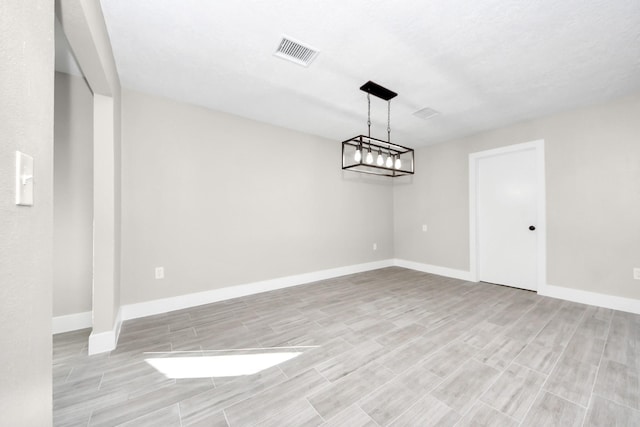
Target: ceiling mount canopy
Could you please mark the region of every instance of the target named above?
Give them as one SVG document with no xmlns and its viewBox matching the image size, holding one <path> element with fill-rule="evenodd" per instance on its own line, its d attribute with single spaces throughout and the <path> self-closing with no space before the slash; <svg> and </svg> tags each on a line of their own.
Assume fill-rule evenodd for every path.
<svg viewBox="0 0 640 427">
<path fill-rule="evenodd" d="M 359 88 L 367 94 L 368 114 L 367 118 L 368 136 L 359 135 L 342 142 L 342 169 L 356 172 L 394 177 L 414 174 L 414 150 L 391 142 L 390 111 L 390 100 L 397 96 L 396 93 L 371 81 L 369 81 Z M 371 137 L 371 103 L 370 94 L 386 101 L 388 106 L 387 125 L 387 141 L 382 140 Z"/>
<path fill-rule="evenodd" d="M 384 100 L 389 101 L 397 96 L 397 93 L 390 90 L 371 81 L 368 82 L 361 86 L 360 89 L 361 90 Z"/>
</svg>

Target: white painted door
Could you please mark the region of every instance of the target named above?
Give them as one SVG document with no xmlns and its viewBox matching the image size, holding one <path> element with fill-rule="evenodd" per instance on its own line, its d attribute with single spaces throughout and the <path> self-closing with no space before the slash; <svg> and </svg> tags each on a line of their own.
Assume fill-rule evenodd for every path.
<svg viewBox="0 0 640 427">
<path fill-rule="evenodd" d="M 537 232 L 537 204 L 536 153 L 534 149 L 510 152 L 479 158 L 477 166 L 477 202 L 478 278 L 482 281 L 537 291 L 538 241 Z"/>
</svg>

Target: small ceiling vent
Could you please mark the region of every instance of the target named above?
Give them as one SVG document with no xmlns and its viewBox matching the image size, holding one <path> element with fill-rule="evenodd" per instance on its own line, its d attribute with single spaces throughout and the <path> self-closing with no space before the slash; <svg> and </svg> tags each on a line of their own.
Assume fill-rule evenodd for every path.
<svg viewBox="0 0 640 427">
<path fill-rule="evenodd" d="M 308 45 L 295 40 L 287 36 L 283 36 L 278 48 L 274 54 L 275 56 L 295 63 L 306 67 L 314 60 L 319 53 L 319 51 Z"/>
<path fill-rule="evenodd" d="M 427 107 L 419 110 L 413 113 L 414 116 L 425 120 L 429 119 L 435 116 L 440 114 L 441 113 L 431 108 Z"/>
</svg>

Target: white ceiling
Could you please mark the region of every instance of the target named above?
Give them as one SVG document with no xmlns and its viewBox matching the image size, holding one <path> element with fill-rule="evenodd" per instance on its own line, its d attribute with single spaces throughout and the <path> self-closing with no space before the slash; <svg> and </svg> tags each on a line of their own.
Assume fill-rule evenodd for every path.
<svg viewBox="0 0 640 427">
<path fill-rule="evenodd" d="M 422 146 L 640 91 L 640 0 L 475 0 L 374 0 L 138 0 L 101 0 L 122 86 L 215 109 L 340 141 L 366 132 L 366 95 L 358 88 L 370 79 L 400 94 L 392 102 L 392 139 L 401 145 Z M 319 56 L 307 69 L 273 56 L 283 33 L 320 50 Z M 376 98 L 372 101 L 373 135 L 386 140 L 386 103 Z M 442 113 L 428 120 L 417 119 L 412 113 L 427 106 Z"/>
</svg>

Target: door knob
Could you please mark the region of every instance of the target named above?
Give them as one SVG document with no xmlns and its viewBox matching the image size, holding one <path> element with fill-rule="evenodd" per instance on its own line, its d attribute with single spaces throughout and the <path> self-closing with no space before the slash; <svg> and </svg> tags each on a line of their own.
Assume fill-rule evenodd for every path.
<svg viewBox="0 0 640 427">
<path fill-rule="evenodd" d="M 529 225 L 529 230 L 533 231 L 534 229 L 535 231 L 536 227 L 532 225 L 530 227 Z"/>
</svg>

